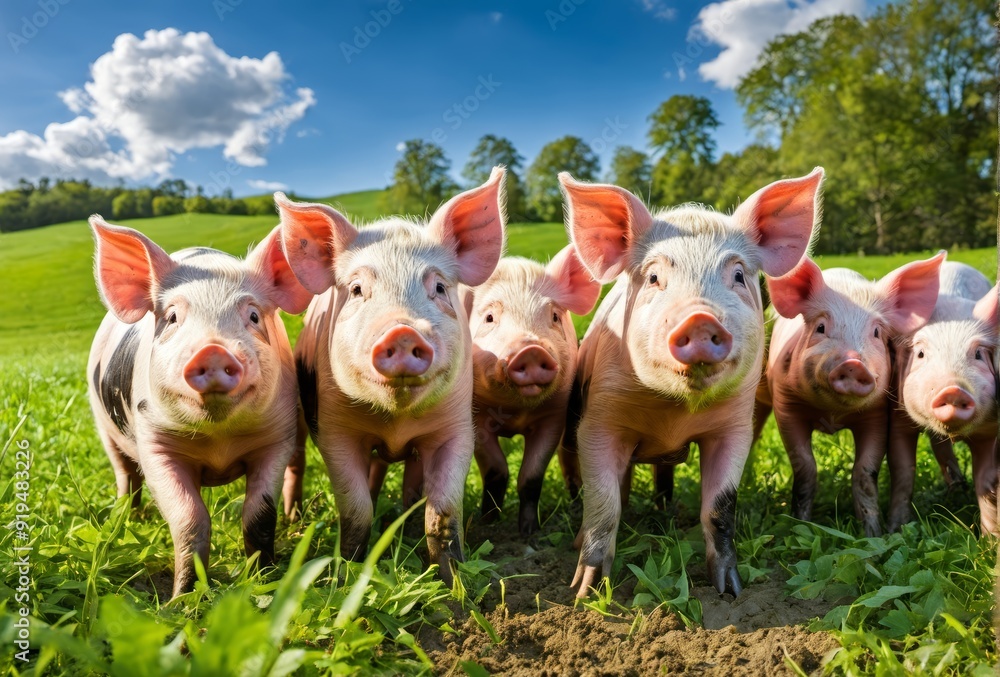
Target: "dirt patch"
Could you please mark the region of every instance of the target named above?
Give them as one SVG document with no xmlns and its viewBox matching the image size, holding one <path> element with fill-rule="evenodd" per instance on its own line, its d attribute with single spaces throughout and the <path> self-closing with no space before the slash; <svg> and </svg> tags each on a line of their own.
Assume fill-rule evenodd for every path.
<svg viewBox="0 0 1000 677">
<path fill-rule="evenodd" d="M 546 545 L 543 537 L 524 544 L 508 524 L 469 534 L 471 544 L 488 537 L 498 547 L 486 558 L 498 563 L 501 576 L 518 576 L 505 580 L 505 599 L 487 597 L 482 603 L 485 615 L 503 642 L 497 646 L 475 620 L 464 616 L 457 636 L 425 628 L 419 638 L 441 674 L 465 674 L 459 663 L 472 660 L 492 674 L 515 675 L 640 675 L 672 673 L 703 675 L 793 675 L 786 663 L 786 655 L 808 673 L 819 671 L 824 655 L 839 645 L 830 634 L 809 632 L 802 624 L 829 611 L 830 603 L 787 598 L 781 579 L 750 584 L 739 598 L 721 597 L 697 575 L 692 593 L 703 603 L 704 627 L 688 628 L 674 615 L 658 609 L 635 621 L 603 617 L 591 610 L 573 607 L 573 590 L 568 586 L 578 557 L 567 542 L 558 546 Z M 626 606 L 634 591 L 623 585 L 615 589 L 615 599 Z"/>
</svg>

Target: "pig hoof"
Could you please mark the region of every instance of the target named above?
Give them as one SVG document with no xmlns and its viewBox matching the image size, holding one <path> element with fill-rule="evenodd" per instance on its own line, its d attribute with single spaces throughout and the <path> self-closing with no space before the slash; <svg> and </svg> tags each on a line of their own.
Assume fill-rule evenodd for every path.
<svg viewBox="0 0 1000 677">
<path fill-rule="evenodd" d="M 865 537 L 877 537 L 882 535 L 882 529 L 877 520 L 866 520 L 864 523 L 864 527 Z"/>
<path fill-rule="evenodd" d="M 522 537 L 528 537 L 535 533 L 541 527 L 537 515 L 537 506 L 528 506 L 528 508 L 522 508 L 519 515 L 519 531 Z"/>
<path fill-rule="evenodd" d="M 577 589 L 576 597 L 579 599 L 587 599 L 591 594 L 592 590 L 598 586 L 602 577 L 598 567 L 582 564 L 578 566 L 576 573 L 570 587 Z"/>
<path fill-rule="evenodd" d="M 710 569 L 709 574 L 717 591 L 721 594 L 729 593 L 735 597 L 738 597 L 742 591 L 743 585 L 738 572 L 735 561 L 730 563 L 718 562 Z"/>
</svg>

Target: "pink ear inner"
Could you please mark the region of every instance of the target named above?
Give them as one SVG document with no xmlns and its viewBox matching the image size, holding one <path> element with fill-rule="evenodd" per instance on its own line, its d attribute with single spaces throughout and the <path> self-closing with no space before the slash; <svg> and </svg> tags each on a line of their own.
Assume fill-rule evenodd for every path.
<svg viewBox="0 0 1000 677">
<path fill-rule="evenodd" d="M 767 277 L 766 282 L 773 307 L 783 318 L 794 318 L 805 311 L 809 302 L 817 297 L 825 287 L 822 271 L 810 257 L 803 257 L 796 268 L 782 277 Z"/>
<path fill-rule="evenodd" d="M 886 318 L 894 331 L 904 334 L 912 333 L 927 323 L 933 312 L 938 297 L 940 280 L 939 275 L 941 265 L 947 256 L 943 251 L 929 259 L 909 263 L 891 272 L 882 279 L 878 285 L 887 302 Z"/>
<path fill-rule="evenodd" d="M 176 267 L 176 263 L 158 246 L 141 233 L 129 228 L 107 224 L 98 214 L 89 219 L 97 243 L 96 264 L 96 277 L 103 300 L 109 309 L 120 320 L 127 323 L 135 323 L 154 308 L 153 294 L 158 283 Z"/>
<path fill-rule="evenodd" d="M 603 283 L 611 281 L 621 273 L 626 264 L 626 254 L 635 241 L 652 225 L 653 218 L 641 200 L 625 189 L 607 184 L 589 184 L 576 181 L 567 172 L 561 172 L 559 176 L 567 207 L 567 227 L 580 259 L 595 279 Z"/>
<path fill-rule="evenodd" d="M 281 231 L 282 247 L 289 266 L 304 288 L 315 295 L 326 291 L 334 283 L 334 264 L 336 256 L 351 244 L 357 236 L 357 231 L 347 218 L 327 205 L 291 201 L 280 191 L 273 195 L 281 218 Z"/>
<path fill-rule="evenodd" d="M 280 308 L 291 314 L 301 313 L 307 307 L 313 296 L 311 292 L 304 288 L 293 272 L 287 261 L 281 246 L 281 226 L 276 226 L 255 248 L 248 257 L 248 261 L 267 286 L 271 300 Z"/>
<path fill-rule="evenodd" d="M 824 176 L 823 168 L 817 167 L 809 175 L 800 178 L 777 181 L 757 191 L 735 210 L 734 218 L 756 241 L 760 249 L 763 270 L 768 276 L 781 277 L 794 268 L 805 254 L 820 215 L 821 186 Z"/>
<path fill-rule="evenodd" d="M 577 256 L 575 246 L 571 244 L 563 248 L 549 263 L 546 267 L 546 273 L 553 281 L 558 291 L 555 301 L 577 315 L 585 315 L 592 310 L 599 297 L 601 289 L 601 284 L 594 280 L 589 270 L 585 267 Z"/>
<path fill-rule="evenodd" d="M 998 284 L 980 300 L 976 303 L 973 313 L 974 317 L 987 325 L 994 336 L 1000 333 L 1000 309 L 997 308 L 1000 303 L 1000 284 Z"/>
<path fill-rule="evenodd" d="M 438 209 L 431 218 L 428 225 L 429 231 L 444 244 L 454 247 L 459 267 L 459 282 L 471 286 L 476 286 L 486 281 L 496 268 L 503 251 L 505 234 L 504 189 L 505 170 L 501 167 L 494 167 L 489 180 L 481 186 L 464 192 L 454 197 Z"/>
</svg>

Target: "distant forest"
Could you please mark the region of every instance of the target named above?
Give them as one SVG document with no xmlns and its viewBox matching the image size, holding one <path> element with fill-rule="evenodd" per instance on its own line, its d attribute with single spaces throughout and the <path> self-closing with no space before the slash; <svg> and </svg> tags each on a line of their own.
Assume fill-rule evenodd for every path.
<svg viewBox="0 0 1000 677">
<path fill-rule="evenodd" d="M 993 0 L 903 0 L 883 6 L 867 18 L 837 16 L 818 20 L 801 33 L 778 36 L 766 47 L 757 66 L 737 85 L 736 94 L 755 141 L 739 152 L 717 155 L 714 134 L 720 123 L 709 99 L 681 94 L 662 103 L 648 118 L 648 152 L 618 146 L 605 173 L 593 148 L 580 137 L 566 136 L 545 145 L 528 167 L 510 139 L 488 134 L 481 138 L 461 174 L 469 186 L 484 181 L 495 163 L 508 166 L 508 209 L 511 221 L 561 221 L 562 209 L 556 174 L 564 169 L 580 179 L 609 181 L 628 188 L 656 207 L 696 201 L 727 211 L 758 188 L 778 178 L 803 175 L 819 164 L 827 169 L 823 224 L 816 247 L 819 253 L 883 253 L 957 247 L 982 247 L 996 245 L 997 81 L 1000 65 Z M 237 214 L 274 214 L 269 196 L 237 199 L 230 193 L 210 197 L 181 180 L 166 180 L 154 188 L 96 187 L 85 181 L 41 179 L 36 185 L 23 180 L 16 188 L 0 193 L 0 231 L 6 232 L 83 218 L 96 211 L 117 220 L 187 212 Z M 387 212 L 424 214 L 462 188 L 451 176 L 451 162 L 441 147 L 424 139 L 407 140 L 380 208 Z M 678 52 L 673 59 L 691 61 Z M 692 70 L 695 63 L 677 63 Z"/>
</svg>

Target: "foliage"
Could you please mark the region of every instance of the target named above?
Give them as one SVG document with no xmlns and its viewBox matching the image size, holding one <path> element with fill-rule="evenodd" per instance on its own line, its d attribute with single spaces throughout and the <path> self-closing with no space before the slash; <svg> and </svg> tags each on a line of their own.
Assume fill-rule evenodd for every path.
<svg viewBox="0 0 1000 677">
<path fill-rule="evenodd" d="M 527 189 L 527 207 L 532 218 L 544 221 L 562 220 L 562 197 L 557 178 L 559 172 L 569 172 L 575 179 L 583 181 L 596 181 L 599 170 L 599 160 L 588 144 L 578 137 L 572 136 L 565 136 L 544 146 L 528 170 L 526 179 Z"/>
<path fill-rule="evenodd" d="M 521 169 L 523 165 L 523 158 L 516 150 L 513 144 L 508 138 L 487 134 L 480 138 L 470 155 L 470 159 L 463 169 L 462 175 L 469 183 L 470 187 L 481 185 L 487 181 L 494 166 L 502 165 L 507 168 L 506 183 L 506 204 L 508 221 L 521 221 L 526 219 L 523 183 L 521 177 Z"/>
<path fill-rule="evenodd" d="M 610 169 L 606 178 L 608 182 L 625 188 L 638 196 L 647 197 L 651 194 L 652 171 L 648 155 L 629 146 L 620 146 L 615 149 Z"/>
<path fill-rule="evenodd" d="M 385 211 L 392 213 L 424 215 L 432 212 L 449 197 L 456 192 L 457 187 L 448 174 L 451 164 L 440 146 L 417 139 L 405 141 L 401 159 L 397 161 L 393 173 L 393 183 L 386 195 Z"/>
</svg>

